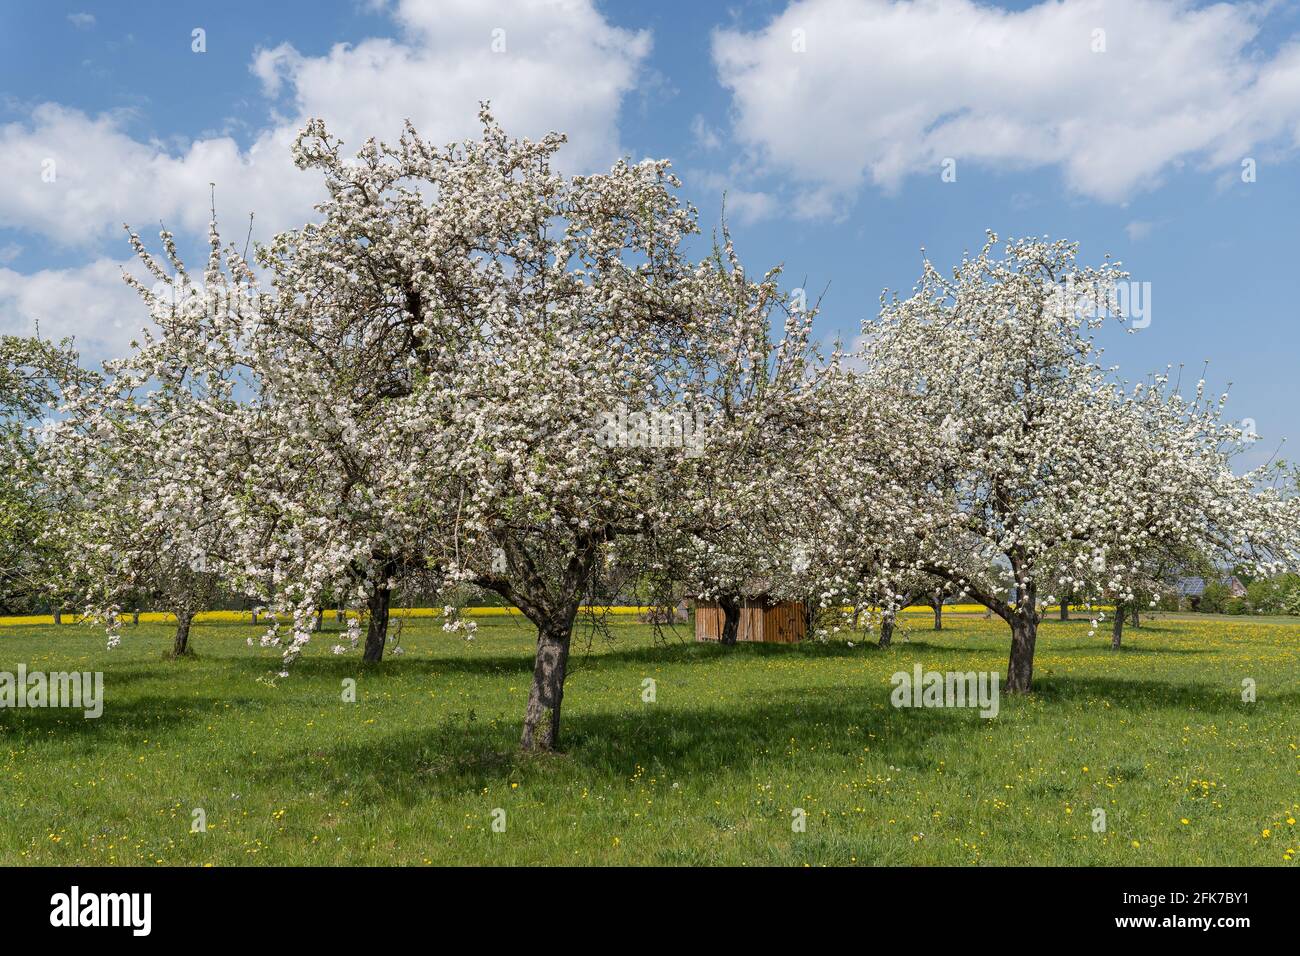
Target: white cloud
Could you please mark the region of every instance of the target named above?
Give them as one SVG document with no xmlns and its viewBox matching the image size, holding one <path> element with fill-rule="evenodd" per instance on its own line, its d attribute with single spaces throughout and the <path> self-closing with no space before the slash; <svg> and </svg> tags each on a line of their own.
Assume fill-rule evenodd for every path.
<svg viewBox="0 0 1300 956">
<path fill-rule="evenodd" d="M 713 196 L 725 205 L 726 218 L 730 223 L 746 226 L 774 217 L 781 211 L 778 199 L 771 193 L 743 188 L 740 184 L 745 180 L 745 170 L 739 164 L 725 173 L 708 170 L 687 170 L 682 177 L 690 183 L 699 196 Z"/>
<path fill-rule="evenodd" d="M 6 268 L 0 268 L 0 333 L 30 335 L 39 327 L 42 336 L 53 340 L 75 335 L 78 348 L 92 359 L 123 353 L 132 338 L 138 335 L 147 314 L 138 296 L 122 279 L 122 269 L 133 267 L 133 263 L 100 258 L 84 266 L 66 269 L 51 269 L 25 275 Z"/>
<path fill-rule="evenodd" d="M 749 225 L 775 216 L 779 210 L 779 203 L 770 193 L 740 189 L 734 187 L 726 191 L 725 197 L 727 212 L 739 225 Z"/>
<path fill-rule="evenodd" d="M 68 14 L 67 18 L 70 23 L 79 30 L 89 30 L 95 25 L 96 19 L 93 14 L 82 12 Z"/>
<path fill-rule="evenodd" d="M 305 214 L 318 193 L 316 181 L 296 170 L 288 153 L 294 132 L 287 127 L 266 131 L 245 151 L 230 137 L 194 140 L 183 152 L 171 153 L 161 143 L 137 141 L 124 131 L 129 114 L 110 113 L 93 116 L 52 103 L 36 107 L 27 121 L 0 126 L 0 179 L 9 184 L 0 194 L 0 225 L 36 233 L 63 247 L 97 248 L 110 238 L 123 241 L 123 222 L 147 232 L 161 219 L 176 232 L 204 232 L 210 217 L 210 183 L 216 183 L 224 220 L 237 222 L 253 210 L 268 226 L 283 227 Z"/>
<path fill-rule="evenodd" d="M 721 136 L 715 128 L 708 123 L 702 115 L 697 114 L 693 117 L 690 127 L 692 135 L 697 145 L 705 151 L 712 151 L 718 149 L 722 144 Z"/>
<path fill-rule="evenodd" d="M 1292 43 L 1270 57 L 1252 47 L 1266 4 L 1196 6 L 1188 0 L 1058 0 L 1014 12 L 966 0 L 797 0 L 759 31 L 718 30 L 713 37 L 713 56 L 721 82 L 733 92 L 736 137 L 759 151 L 770 170 L 792 175 L 807 188 L 813 208 L 833 209 L 834 198 L 852 194 L 866 182 L 889 191 L 911 175 L 936 175 L 946 156 L 1001 169 L 1058 166 L 1072 191 L 1108 202 L 1121 202 L 1140 190 L 1155 188 L 1169 169 L 1185 162 L 1214 167 L 1235 164 L 1258 144 L 1290 149 L 1300 144 L 1300 44 Z M 1098 28 L 1105 31 L 1105 52 L 1093 52 Z M 807 50 L 795 52 L 801 35 Z"/>
<path fill-rule="evenodd" d="M 253 210 L 265 228 L 281 228 L 304 220 L 320 191 L 318 182 L 293 168 L 288 147 L 306 117 L 321 117 L 353 147 L 369 136 L 396 140 L 407 117 L 435 144 L 465 137 L 477 132 L 477 103 L 490 99 L 498 118 L 509 132 L 536 137 L 555 129 L 571 134 L 563 157 L 567 167 L 585 171 L 609 165 L 620 152 L 616 125 L 622 97 L 634 87 L 638 69 L 649 51 L 650 36 L 609 26 L 587 0 L 518 0 L 489 9 L 464 1 L 435 6 L 424 0 L 407 0 L 394 12 L 405 33 L 402 42 L 376 38 L 353 45 L 339 44 L 321 57 L 304 56 L 288 44 L 256 52 L 251 67 L 270 97 L 288 96 L 293 109 L 243 149 L 230 137 L 200 138 L 181 151 L 127 134 L 128 113 L 91 115 L 57 104 L 38 105 L 25 121 L 0 126 L 0 179 L 10 186 L 0 193 L 0 225 L 26 229 L 71 247 L 97 244 L 127 221 L 135 225 L 165 220 L 172 229 L 203 232 L 209 217 L 209 183 L 216 182 L 223 220 L 238 219 Z M 504 52 L 492 52 L 495 29 L 504 30 Z M 43 176 L 48 160 L 53 162 L 54 182 Z"/>
<path fill-rule="evenodd" d="M 569 133 L 570 142 L 562 155 L 566 167 L 587 171 L 607 167 L 621 153 L 616 125 L 622 98 L 635 87 L 639 70 L 650 49 L 650 35 L 610 26 L 587 0 L 520 0 L 491 6 L 466 0 L 445 3 L 405 0 L 394 13 L 403 30 L 403 40 L 369 39 L 354 45 L 338 44 L 322 57 L 304 56 L 288 43 L 258 53 L 252 67 L 270 97 L 286 92 L 292 102 L 295 127 L 305 116 L 323 117 L 335 133 L 357 146 L 367 136 L 396 139 L 404 119 L 410 118 L 423 137 L 439 143 L 476 134 L 478 102 L 490 99 L 496 117 L 510 133 L 537 138 L 553 130 Z"/>
<path fill-rule="evenodd" d="M 536 138 L 554 129 L 571 135 L 560 162 L 575 172 L 608 167 L 621 153 L 617 123 L 623 97 L 634 88 L 651 44 L 649 33 L 623 30 L 607 23 L 590 0 L 516 0 L 490 5 L 463 0 L 406 0 L 376 11 L 389 13 L 400 25 L 400 37 L 337 45 L 321 56 L 304 55 L 287 43 L 250 53 L 252 70 L 275 105 L 275 119 L 244 148 L 228 136 L 201 137 L 181 147 L 135 138 L 129 133 L 131 113 L 91 114 L 50 102 L 0 130 L 0 225 L 42 237 L 59 247 L 120 254 L 123 221 L 148 234 L 161 219 L 183 239 L 203 237 L 209 218 L 209 182 L 217 185 L 217 214 L 232 232 L 254 211 L 259 239 L 307 220 L 321 194 L 318 177 L 295 169 L 288 148 L 305 118 L 319 116 L 353 148 L 370 136 L 395 141 L 408 117 L 426 139 L 439 143 L 476 135 L 478 102 L 491 99 L 494 113 L 509 133 Z M 7 327 L 26 327 L 26 316 L 40 312 L 49 335 L 77 332 L 107 347 L 130 339 L 104 321 L 121 305 L 140 306 L 123 298 L 121 281 L 103 257 L 84 267 L 25 275 L 0 271 L 0 321 Z"/>
<path fill-rule="evenodd" d="M 1134 220 L 1126 225 L 1125 230 L 1130 241 L 1134 242 L 1142 240 L 1150 236 L 1156 225 L 1152 222 L 1140 220 Z"/>
</svg>

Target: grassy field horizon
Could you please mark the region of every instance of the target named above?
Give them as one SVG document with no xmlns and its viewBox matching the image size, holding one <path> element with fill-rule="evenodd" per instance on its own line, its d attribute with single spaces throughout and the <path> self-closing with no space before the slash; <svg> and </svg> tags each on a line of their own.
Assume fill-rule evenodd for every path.
<svg viewBox="0 0 1300 956">
<path fill-rule="evenodd" d="M 1108 627 L 1090 635 L 1087 620 L 1045 621 L 1040 630 L 1034 695 L 1002 698 L 999 715 L 988 721 L 970 709 L 897 709 L 890 704 L 891 675 L 912 669 L 1005 672 L 1008 639 L 1005 624 L 976 615 L 947 615 L 940 633 L 921 615 L 904 619 L 893 648 L 881 651 L 863 634 L 822 644 L 717 646 L 696 644 L 685 626 L 657 645 L 650 627 L 616 618 L 610 641 L 583 631 L 576 638 L 565 695 L 560 755 L 527 757 L 516 750 L 532 665 L 534 632 L 518 618 L 484 619 L 474 642 L 443 632 L 432 618 L 404 621 L 396 655 L 375 666 L 332 652 L 334 622 L 286 678 L 271 683 L 279 653 L 246 645 L 262 628 L 236 623 L 200 623 L 191 635 L 195 659 L 166 661 L 172 628 L 159 623 L 125 628 L 120 648 L 109 652 L 96 629 L 31 625 L 0 627 L 0 670 L 104 671 L 103 717 L 88 720 L 75 710 L 0 709 L 0 863 L 49 865 L 448 864 L 856 864 L 1295 865 L 1300 807 L 1300 621 L 1167 614 L 1125 631 L 1124 650 L 1111 652 Z M 1242 701 L 1242 681 L 1256 682 L 1257 701 Z M 342 700 L 345 680 L 356 680 L 356 703 Z M 196 809 L 205 817 L 206 832 L 191 832 Z M 646 678 L 654 680 L 654 702 L 643 701 Z M 1105 811 L 1105 832 L 1093 830 L 1098 810 Z"/>
</svg>

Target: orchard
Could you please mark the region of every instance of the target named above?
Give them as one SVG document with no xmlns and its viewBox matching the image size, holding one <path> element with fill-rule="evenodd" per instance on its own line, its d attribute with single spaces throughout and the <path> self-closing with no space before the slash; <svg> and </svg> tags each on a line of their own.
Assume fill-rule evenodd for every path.
<svg viewBox="0 0 1300 956">
<path fill-rule="evenodd" d="M 131 276 L 146 326 L 128 353 L 84 372 L 69 343 L 4 340 L 4 604 L 43 603 L 104 626 L 110 648 L 127 641 L 141 606 L 173 615 L 172 658 L 189 656 L 193 621 L 221 596 L 242 595 L 264 624 L 253 644 L 279 654 L 267 680 L 287 688 L 329 610 L 340 622 L 331 650 L 371 667 L 403 650 L 392 625 L 395 594 L 433 595 L 446 640 L 474 641 L 483 601 L 516 610 L 536 634 L 519 743 L 524 751 L 559 751 L 570 654 L 590 611 L 622 594 L 668 610 L 688 598 L 717 600 L 725 616 L 721 645 L 732 647 L 746 598 L 799 602 L 812 643 L 832 644 L 878 627 L 884 649 L 909 605 L 972 602 L 1005 623 L 1009 653 L 1002 684 L 1011 694 L 1033 693 L 1038 629 L 1050 606 L 1085 606 L 1091 625 L 1149 608 L 1180 568 L 1233 567 L 1268 578 L 1300 565 L 1300 516 L 1294 475 L 1279 461 L 1241 473 L 1232 462 L 1249 437 L 1222 417 L 1226 396 L 1163 371 L 1131 381 L 1103 363 L 1097 330 L 1127 321 L 1112 291 L 1128 277 L 1115 262 L 1083 265 L 1070 241 L 995 237 L 947 271 L 927 260 L 910 296 L 886 295 L 853 347 L 817 345 L 812 332 L 819 307 L 775 269 L 747 270 L 725 222 L 706 241 L 667 161 L 617 162 L 606 174 L 562 176 L 553 163 L 566 138 L 512 139 L 484 106 L 480 138 L 438 146 L 407 125 L 395 143 L 367 140 L 354 155 L 316 119 L 299 131 L 292 160 L 325 182 L 315 220 L 250 249 L 223 239 L 212 207 L 207 262 L 187 267 L 166 228 L 153 243 L 128 227 L 127 237 L 151 283 Z"/>
</svg>

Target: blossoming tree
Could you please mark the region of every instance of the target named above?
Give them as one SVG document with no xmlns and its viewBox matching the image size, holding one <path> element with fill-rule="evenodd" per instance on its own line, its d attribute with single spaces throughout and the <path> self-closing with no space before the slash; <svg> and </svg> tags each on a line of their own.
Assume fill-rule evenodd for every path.
<svg viewBox="0 0 1300 956">
<path fill-rule="evenodd" d="M 820 382 L 832 373 L 838 354 L 827 365 L 811 339 L 817 308 L 801 289 L 781 289 L 781 269 L 769 270 L 758 282 L 748 278 L 726 226 L 707 264 L 715 283 L 710 307 L 698 309 L 699 316 L 715 324 L 708 334 L 715 345 L 692 354 L 709 425 L 707 454 L 701 456 L 690 503 L 691 513 L 677 542 L 669 548 L 669 566 L 697 597 L 717 600 L 723 616 L 720 644 L 736 644 L 744 599 L 761 594 L 775 600 L 806 600 L 805 550 L 791 500 L 802 458 L 802 430 L 820 397 Z"/>
<path fill-rule="evenodd" d="M 143 344 L 130 358 L 107 361 L 102 376 L 64 390 L 60 416 L 49 424 L 40 458 L 50 486 L 60 489 L 68 506 L 60 509 L 43 538 L 61 555 L 57 569 L 63 591 L 76 597 L 89 616 L 104 620 L 114 647 L 120 639 L 121 614 L 126 604 L 144 598 L 174 614 L 177 623 L 171 656 L 187 656 L 194 615 L 209 607 L 234 556 L 232 545 L 238 524 L 228 482 L 234 465 L 247 463 L 239 454 L 248 437 L 239 425 L 233 366 L 220 367 L 193 337 L 182 340 L 177 330 L 210 323 L 212 311 L 193 291 L 168 233 L 162 239 L 186 294 L 165 304 L 154 291 L 144 290 L 159 331 L 142 331 Z M 213 251 L 206 278 L 215 283 L 220 257 L 213 234 Z M 135 240 L 148 268 L 160 279 L 166 272 Z"/>
<path fill-rule="evenodd" d="M 13 613 L 32 609 L 44 600 L 58 601 L 56 573 L 60 565 L 60 554 L 50 547 L 46 535 L 52 523 L 74 506 L 49 479 L 41 463 L 40 431 L 42 419 L 56 407 L 65 389 L 91 384 L 95 376 L 80 368 L 71 341 L 53 342 L 37 337 L 5 335 L 0 337 L 0 470 L 5 478 L 0 483 L 0 612 Z"/>
<path fill-rule="evenodd" d="M 758 348 L 765 376 L 772 313 L 780 299 L 771 273 L 759 282 L 746 278 L 732 250 L 696 264 L 684 257 L 681 240 L 696 231 L 694 210 L 675 199 L 676 180 L 665 161 L 619 162 L 606 174 L 563 179 L 550 166 L 562 139 L 553 135 L 538 143 L 507 140 L 485 116 L 485 139 L 444 157 L 435 181 L 457 187 L 439 189 L 438 216 L 459 224 L 482 223 L 484 236 L 454 245 L 448 256 L 471 264 L 439 293 L 438 311 L 465 316 L 460 364 L 446 380 L 427 382 L 421 418 L 444 430 L 445 440 L 427 446 L 420 469 L 455 507 L 436 562 L 449 578 L 489 589 L 519 608 L 538 630 L 537 649 L 522 738 L 523 748 L 546 750 L 557 746 L 568 653 L 578 609 L 608 566 L 661 571 L 684 532 L 697 524 L 710 483 L 705 477 L 735 445 L 741 419 L 726 420 L 714 390 L 716 370 Z M 667 411 L 706 425 L 688 441 L 683 429 L 664 435 L 631 428 L 610 439 L 609 417 L 643 421 Z M 779 338 L 792 353 L 806 336 L 810 318 L 793 314 Z"/>
<path fill-rule="evenodd" d="M 526 749 L 555 747 L 569 646 L 576 614 L 608 567 L 655 559 L 698 514 L 704 439 L 649 441 L 640 430 L 609 443 L 602 417 L 703 412 L 713 371 L 760 339 L 766 357 L 773 290 L 745 278 L 735 261 L 690 262 L 681 240 L 696 231 L 694 210 L 678 202 L 666 161 L 619 162 L 606 174 L 565 178 L 551 167 L 563 136 L 510 140 L 484 108 L 482 138 L 441 148 L 425 143 L 409 126 L 395 145 L 369 142 L 351 159 L 320 122 L 309 123 L 294 145 L 297 164 L 323 173 L 328 194 L 319 222 L 283 234 L 256 255 L 264 276 L 213 231 L 202 295 L 192 295 L 170 236 L 163 236 L 168 262 L 160 265 L 133 236 L 143 263 L 171 295 L 138 285 L 159 328 L 118 371 L 120 395 L 171 381 L 172 455 L 151 463 L 161 487 L 183 486 L 197 462 L 230 527 L 219 572 L 232 587 L 257 588 L 293 621 L 288 637 L 275 625 L 263 642 L 282 647 L 286 667 L 308 642 L 323 594 L 350 594 L 370 607 L 366 657 L 380 656 L 389 595 L 400 576 L 416 575 L 439 587 L 482 586 L 517 606 L 538 629 L 536 661 L 521 741 Z M 807 316 L 789 327 L 806 338 Z M 448 629 L 468 627 L 450 614 Z"/>
<path fill-rule="evenodd" d="M 829 454 L 820 494 L 876 551 L 902 558 L 906 568 L 934 576 L 978 600 L 1010 625 L 1011 647 L 1005 686 L 1013 693 L 1031 690 L 1037 624 L 1054 595 L 1086 590 L 1096 581 L 1129 602 L 1142 556 L 1155 547 L 1189 547 L 1271 568 L 1294 564 L 1298 556 L 1294 502 L 1282 499 L 1258 472 L 1237 476 L 1229 466 L 1242 432 L 1222 422 L 1222 401 L 1209 401 L 1200 382 L 1191 398 L 1178 396 L 1165 375 L 1128 387 L 1102 366 L 1094 332 L 1107 320 L 1121 321 L 1113 289 L 1127 277 L 1112 262 L 1092 269 L 1077 265 L 1074 244 L 1041 240 L 1010 241 L 999 258 L 992 233 L 985 246 L 946 276 L 928 262 L 912 296 L 884 300 L 879 318 L 864 323 L 859 373 L 851 385 L 860 395 L 840 421 L 834 448 L 845 454 L 838 469 Z M 1010 569 L 1011 587 L 1006 590 L 989 571 L 994 561 Z M 887 435 L 893 448 L 880 458 Z"/>
</svg>

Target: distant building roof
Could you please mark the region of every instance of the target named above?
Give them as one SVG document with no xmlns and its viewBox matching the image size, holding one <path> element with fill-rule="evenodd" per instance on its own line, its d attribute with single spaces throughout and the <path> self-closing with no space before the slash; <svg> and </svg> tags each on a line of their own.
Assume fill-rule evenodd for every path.
<svg viewBox="0 0 1300 956">
<path fill-rule="evenodd" d="M 1181 596 L 1187 596 L 1198 597 L 1203 595 L 1205 588 L 1205 580 L 1201 577 L 1184 577 L 1177 579 L 1175 585 L 1176 593 Z"/>
</svg>

